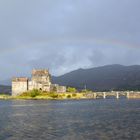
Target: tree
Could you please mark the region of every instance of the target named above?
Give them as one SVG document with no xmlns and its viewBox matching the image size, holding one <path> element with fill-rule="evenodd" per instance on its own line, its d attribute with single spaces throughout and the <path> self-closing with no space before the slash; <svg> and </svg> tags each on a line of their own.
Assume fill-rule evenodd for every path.
<svg viewBox="0 0 140 140">
<path fill-rule="evenodd" d="M 30 94 L 31 97 L 35 97 L 39 95 L 40 93 L 40 91 L 36 89 L 33 89 L 30 93 Z"/>
<path fill-rule="evenodd" d="M 74 93 L 76 92 L 76 88 L 70 87 L 68 87 L 67 90 L 67 92 Z"/>
</svg>

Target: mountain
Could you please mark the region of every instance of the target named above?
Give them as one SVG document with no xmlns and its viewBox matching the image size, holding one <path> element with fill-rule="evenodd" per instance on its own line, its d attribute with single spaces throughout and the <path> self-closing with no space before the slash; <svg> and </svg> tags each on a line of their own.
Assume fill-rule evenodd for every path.
<svg viewBox="0 0 140 140">
<path fill-rule="evenodd" d="M 11 94 L 11 86 L 0 85 L 0 94 L 4 94 L 2 93 L 7 94 Z"/>
<path fill-rule="evenodd" d="M 11 84 L 11 79 L 8 79 L 0 81 L 0 84 L 3 85 L 10 86 Z"/>
<path fill-rule="evenodd" d="M 119 65 L 115 64 L 117 65 L 108 65 L 100 67 L 93 68 L 87 69 L 79 69 L 63 75 L 58 77 L 52 77 L 52 79 L 53 83 L 57 83 L 61 85 L 76 87 L 78 89 L 84 89 L 84 88 L 86 84 L 87 89 L 93 90 L 96 91 L 116 90 L 140 90 L 140 65 L 127 66 Z"/>
<path fill-rule="evenodd" d="M 61 76 L 56 77 L 52 76 L 52 82 L 55 83 L 62 85 L 75 87 L 80 90 L 84 89 L 86 84 L 87 89 L 89 89 L 95 91 L 99 91 L 118 90 L 140 90 L 140 65 L 127 66 L 119 65 L 115 64 L 117 65 L 108 65 L 94 68 L 86 69 L 79 69 L 65 74 Z M 11 91 L 11 87 L 9 86 L 0 86 L 0 93 L 6 92 L 10 93 Z M 5 85 L 11 85 L 11 80 L 3 80 L 5 81 L 0 81 L 0 84 Z"/>
<path fill-rule="evenodd" d="M 7 94 L 11 94 L 11 79 L 8 79 L 0 81 L 0 94 L 4 94 L 2 93 Z"/>
</svg>

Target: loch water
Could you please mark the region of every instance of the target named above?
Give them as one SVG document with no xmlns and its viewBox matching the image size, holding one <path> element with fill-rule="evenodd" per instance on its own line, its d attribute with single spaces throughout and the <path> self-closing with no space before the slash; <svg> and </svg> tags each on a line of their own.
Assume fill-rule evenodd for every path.
<svg viewBox="0 0 140 140">
<path fill-rule="evenodd" d="M 101 99 L 97 100 L 0 100 L 0 140 L 140 140 L 140 100 L 132 100 L 122 99 L 118 100 L 114 99 Z"/>
</svg>

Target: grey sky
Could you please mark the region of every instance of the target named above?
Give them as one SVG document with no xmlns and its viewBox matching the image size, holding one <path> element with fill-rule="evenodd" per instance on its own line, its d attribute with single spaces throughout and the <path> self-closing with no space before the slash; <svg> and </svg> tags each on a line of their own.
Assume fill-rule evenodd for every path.
<svg viewBox="0 0 140 140">
<path fill-rule="evenodd" d="M 140 0 L 0 0 L 0 70 L 0 78 L 3 79 L 18 75 L 29 75 L 32 68 L 49 68 L 52 74 L 56 75 L 60 75 L 72 70 L 79 68 L 83 68 L 94 67 L 109 64 L 123 64 L 125 65 L 140 64 L 140 13 Z"/>
</svg>

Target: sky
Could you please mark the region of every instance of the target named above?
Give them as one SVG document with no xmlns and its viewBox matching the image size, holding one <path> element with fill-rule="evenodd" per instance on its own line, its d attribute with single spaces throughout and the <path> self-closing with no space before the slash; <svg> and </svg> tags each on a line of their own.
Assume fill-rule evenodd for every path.
<svg viewBox="0 0 140 140">
<path fill-rule="evenodd" d="M 52 74 L 57 76 L 79 68 L 88 68 L 111 64 L 133 65 L 140 64 L 140 13 L 140 0 L 0 0 L 0 80 L 15 76 L 22 76 L 30 75 L 32 69 L 38 68 L 45 69 L 49 69 Z"/>
</svg>

